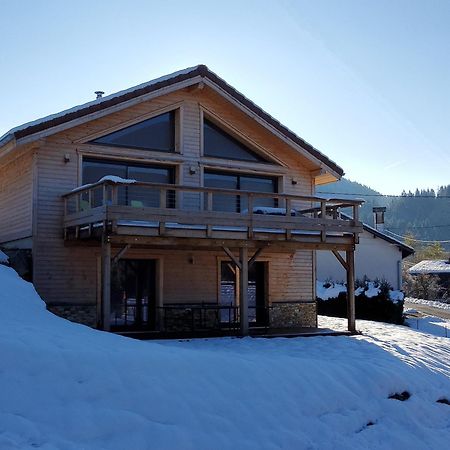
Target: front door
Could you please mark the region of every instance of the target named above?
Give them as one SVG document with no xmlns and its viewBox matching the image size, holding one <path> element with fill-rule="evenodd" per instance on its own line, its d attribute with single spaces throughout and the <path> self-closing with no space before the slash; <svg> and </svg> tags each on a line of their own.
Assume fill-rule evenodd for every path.
<svg viewBox="0 0 450 450">
<path fill-rule="evenodd" d="M 248 292 L 249 313 L 248 314 L 250 326 L 262 326 L 267 325 L 268 314 L 267 313 L 265 280 L 266 264 L 265 262 L 254 262 L 249 269 Z"/>
<path fill-rule="evenodd" d="M 121 259 L 112 267 L 111 288 L 111 326 L 124 329 L 154 330 L 156 321 L 155 275 L 156 269 L 156 260 L 128 259 Z"/>
<path fill-rule="evenodd" d="M 266 298 L 266 271 L 267 263 L 258 261 L 250 265 L 248 276 L 248 301 L 249 309 L 248 314 L 250 326 L 263 326 L 267 325 L 268 317 Z M 239 313 L 238 279 L 239 273 L 231 262 L 222 261 L 221 266 L 221 281 L 220 292 L 221 320 L 223 324 L 230 323 L 238 321 Z"/>
</svg>

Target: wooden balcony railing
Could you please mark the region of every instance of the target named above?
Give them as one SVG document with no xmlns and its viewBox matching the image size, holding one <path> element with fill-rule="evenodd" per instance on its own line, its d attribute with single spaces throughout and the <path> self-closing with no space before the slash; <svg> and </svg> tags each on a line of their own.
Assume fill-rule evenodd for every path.
<svg viewBox="0 0 450 450">
<path fill-rule="evenodd" d="M 97 236 L 102 233 L 129 235 L 248 239 L 265 240 L 298 240 L 309 235 L 313 240 L 321 242 L 334 241 L 339 237 L 352 235 L 356 238 L 362 230 L 358 212 L 363 200 L 329 199 L 317 197 L 212 188 L 162 184 L 121 180 L 117 182 L 107 179 L 90 185 L 82 186 L 64 195 L 64 235 L 66 239 L 79 239 Z M 350 208 L 353 213 L 353 220 L 342 220 L 339 213 L 342 208 Z"/>
</svg>

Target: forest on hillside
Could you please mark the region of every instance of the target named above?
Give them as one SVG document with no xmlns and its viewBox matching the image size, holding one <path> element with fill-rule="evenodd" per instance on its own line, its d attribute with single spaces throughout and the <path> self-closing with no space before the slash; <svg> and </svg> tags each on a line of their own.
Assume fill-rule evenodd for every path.
<svg viewBox="0 0 450 450">
<path fill-rule="evenodd" d="M 441 244 L 446 250 L 450 252 L 450 185 L 440 187 L 436 192 L 434 189 L 418 190 L 414 192 L 404 192 L 399 196 L 385 196 L 367 186 L 344 178 L 338 182 L 318 187 L 317 193 L 323 195 L 331 194 L 335 197 L 348 198 L 363 198 L 365 202 L 361 209 L 361 219 L 366 223 L 373 226 L 373 218 L 372 207 L 377 206 L 387 206 L 385 217 L 385 227 L 394 237 L 412 235 L 416 240 L 435 241 L 449 241 Z"/>
</svg>

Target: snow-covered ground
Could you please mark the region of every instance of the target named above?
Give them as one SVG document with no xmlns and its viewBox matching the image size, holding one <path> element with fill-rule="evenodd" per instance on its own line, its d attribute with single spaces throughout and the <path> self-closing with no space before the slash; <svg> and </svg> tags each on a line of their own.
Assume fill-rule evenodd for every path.
<svg viewBox="0 0 450 450">
<path fill-rule="evenodd" d="M 365 335 L 350 337 L 319 337 L 284 339 L 229 338 L 185 341 L 136 341 L 67 322 L 48 313 L 31 285 L 22 281 L 12 269 L 0 265 L 0 449 L 228 449 L 414 449 L 447 448 L 450 437 L 450 406 L 435 401 L 444 398 L 450 399 L 450 340 L 415 331 L 406 327 L 363 321 L 356 322 Z M 343 319 L 320 317 L 320 326 L 343 326 Z M 408 391 L 412 396 L 406 401 L 389 399 L 390 394 Z"/>
<path fill-rule="evenodd" d="M 0 249 L 0 264 L 7 264 L 9 260 L 7 255 L 2 251 Z"/>
<path fill-rule="evenodd" d="M 446 337 L 450 338 L 450 321 L 445 319 L 433 316 L 425 316 L 423 317 L 409 317 L 404 321 L 409 327 L 419 331 L 442 337 Z"/>
</svg>

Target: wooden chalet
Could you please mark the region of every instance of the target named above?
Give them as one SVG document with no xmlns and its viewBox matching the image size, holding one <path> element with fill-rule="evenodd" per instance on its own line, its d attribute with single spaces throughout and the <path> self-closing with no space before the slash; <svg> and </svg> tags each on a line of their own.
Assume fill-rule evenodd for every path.
<svg viewBox="0 0 450 450">
<path fill-rule="evenodd" d="M 0 138 L 0 245 L 8 253 L 30 254 L 33 283 L 51 311 L 69 319 L 106 330 L 164 335 L 184 334 L 247 334 L 257 330 L 308 329 L 318 326 L 315 298 L 315 250 L 330 250 L 348 272 L 348 328 L 355 331 L 354 291 L 354 249 L 363 226 L 358 219 L 359 201 L 321 198 L 315 195 L 315 186 L 340 179 L 342 169 L 201 64 L 138 86 L 94 101 L 16 128 Z M 353 209 L 352 220 L 341 220 L 339 212 L 342 207 Z"/>
</svg>

